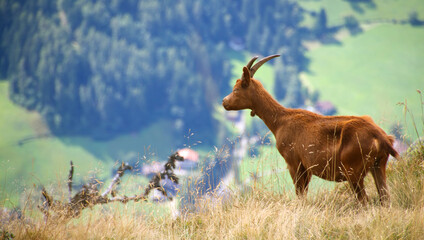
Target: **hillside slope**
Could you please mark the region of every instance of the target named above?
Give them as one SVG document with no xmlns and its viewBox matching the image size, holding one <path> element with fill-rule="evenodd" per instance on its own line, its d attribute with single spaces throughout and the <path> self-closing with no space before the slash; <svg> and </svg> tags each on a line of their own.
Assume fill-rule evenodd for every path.
<svg viewBox="0 0 424 240">
<path fill-rule="evenodd" d="M 327 14 L 327 22 L 329 27 L 331 27 L 344 24 L 344 17 L 349 16 L 353 16 L 363 23 L 365 22 L 388 21 L 401 21 L 408 20 L 409 16 L 412 12 L 416 12 L 419 18 L 424 18 L 424 3 L 420 0 L 408 0 L 404 1 L 396 0 L 380 0 L 358 1 L 347 0 L 343 1 L 325 0 L 312 1 L 310 0 L 302 0 L 298 2 L 303 8 L 309 11 L 315 11 L 319 12 L 323 8 Z M 312 23 L 308 17 L 306 25 Z"/>
<path fill-rule="evenodd" d="M 312 50 L 307 53 L 311 60 L 310 71 L 303 76 L 306 84 L 319 91 L 322 100 L 329 100 L 339 109 L 338 114 L 357 115 L 371 115 L 375 121 L 387 130 L 395 123 L 404 123 L 403 108 L 397 103 L 407 101 L 408 108 L 417 115 L 421 114 L 421 106 L 419 96 L 415 90 L 424 88 L 424 68 L 422 68 L 422 59 L 424 59 L 424 28 L 418 28 L 405 25 L 382 24 L 375 26 L 361 34 L 347 37 L 338 45 L 325 45 Z M 407 130 L 410 135 L 414 132 L 409 121 Z"/>
<path fill-rule="evenodd" d="M 172 125 L 165 121 L 159 121 L 143 131 L 121 136 L 107 141 L 98 141 L 85 137 L 59 137 L 51 136 L 40 115 L 34 111 L 28 111 L 8 100 L 8 81 L 0 81 L 0 205 L 13 207 L 19 204 L 19 199 L 25 191 L 30 191 L 31 186 L 37 186 L 55 184 L 64 184 L 69 170 L 69 162 L 73 161 L 75 168 L 75 183 L 79 184 L 89 177 L 95 176 L 101 179 L 109 179 L 116 167 L 115 162 L 127 161 L 140 164 L 144 161 L 161 160 L 165 159 L 169 153 L 175 150 L 175 139 L 164 137 L 172 129 Z"/>
</svg>

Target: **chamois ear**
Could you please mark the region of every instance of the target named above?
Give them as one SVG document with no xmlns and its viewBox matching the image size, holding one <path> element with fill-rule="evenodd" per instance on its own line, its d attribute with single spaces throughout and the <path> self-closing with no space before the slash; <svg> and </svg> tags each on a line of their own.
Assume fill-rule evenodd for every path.
<svg viewBox="0 0 424 240">
<path fill-rule="evenodd" d="M 241 83 L 243 88 L 245 88 L 249 86 L 251 80 L 250 71 L 247 67 L 243 67 L 243 74 L 241 80 L 242 82 Z"/>
</svg>

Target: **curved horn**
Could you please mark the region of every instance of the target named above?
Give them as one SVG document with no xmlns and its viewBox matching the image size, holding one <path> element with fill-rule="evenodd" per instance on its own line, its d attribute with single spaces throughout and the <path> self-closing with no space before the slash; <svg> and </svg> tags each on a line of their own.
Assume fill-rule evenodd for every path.
<svg viewBox="0 0 424 240">
<path fill-rule="evenodd" d="M 246 66 L 247 68 L 248 69 L 249 69 L 250 71 L 251 67 L 258 57 L 259 56 L 256 56 L 254 57 L 248 62 Z M 244 75 L 243 73 L 241 79 L 244 79 Z"/>
<path fill-rule="evenodd" d="M 258 57 L 259 56 L 256 56 L 254 57 L 250 60 L 246 66 L 250 71 L 251 67 L 255 61 Z"/>
<path fill-rule="evenodd" d="M 256 71 L 265 63 L 271 59 L 277 57 L 281 56 L 279 55 L 271 55 L 262 59 L 258 62 L 250 69 L 251 73 L 251 77 L 253 77 Z"/>
</svg>

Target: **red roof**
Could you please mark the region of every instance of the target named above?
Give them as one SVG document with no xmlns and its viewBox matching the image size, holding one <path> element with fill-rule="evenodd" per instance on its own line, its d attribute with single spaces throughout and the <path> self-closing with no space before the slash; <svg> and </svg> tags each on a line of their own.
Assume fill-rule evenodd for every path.
<svg viewBox="0 0 424 240">
<path fill-rule="evenodd" d="M 178 149 L 178 154 L 183 157 L 184 157 L 184 160 L 190 160 L 188 161 L 198 162 L 199 160 L 199 154 L 195 151 L 189 148 L 184 148 L 179 150 Z"/>
</svg>

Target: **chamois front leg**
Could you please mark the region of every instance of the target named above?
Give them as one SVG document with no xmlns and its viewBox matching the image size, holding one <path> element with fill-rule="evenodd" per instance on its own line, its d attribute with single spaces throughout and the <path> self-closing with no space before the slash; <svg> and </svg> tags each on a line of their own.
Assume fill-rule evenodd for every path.
<svg viewBox="0 0 424 240">
<path fill-rule="evenodd" d="M 312 175 L 300 162 L 297 166 L 289 166 L 289 171 L 296 189 L 296 194 L 299 198 L 306 197 L 308 190 L 308 186 L 311 179 Z"/>
</svg>

